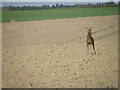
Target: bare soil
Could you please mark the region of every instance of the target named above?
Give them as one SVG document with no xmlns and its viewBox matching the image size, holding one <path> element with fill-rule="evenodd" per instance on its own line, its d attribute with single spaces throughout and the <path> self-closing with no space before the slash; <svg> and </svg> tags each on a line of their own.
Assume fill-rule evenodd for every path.
<svg viewBox="0 0 120 90">
<path fill-rule="evenodd" d="M 118 15 L 112 16 L 106 16 L 90 17 L 78 18 L 66 19 L 44 20 L 39 21 L 19 22 L 3 23 L 2 40 L 3 57 L 2 74 L 2 81 L 3 79 L 2 86 L 4 88 L 42 88 L 108 88 L 106 87 L 113 88 L 111 87 L 118 88 Z M 92 34 L 95 41 L 96 55 L 92 55 L 92 51 L 87 54 L 86 39 L 87 32 L 85 27 L 93 27 Z"/>
</svg>

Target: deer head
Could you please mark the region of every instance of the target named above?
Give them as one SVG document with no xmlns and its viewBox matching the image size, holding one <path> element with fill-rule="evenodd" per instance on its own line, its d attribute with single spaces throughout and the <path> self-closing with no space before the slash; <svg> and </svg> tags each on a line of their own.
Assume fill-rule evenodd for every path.
<svg viewBox="0 0 120 90">
<path fill-rule="evenodd" d="M 86 28 L 89 35 L 93 34 L 92 33 L 92 30 L 90 30 L 94 28 L 92 27 L 90 28 Z"/>
</svg>

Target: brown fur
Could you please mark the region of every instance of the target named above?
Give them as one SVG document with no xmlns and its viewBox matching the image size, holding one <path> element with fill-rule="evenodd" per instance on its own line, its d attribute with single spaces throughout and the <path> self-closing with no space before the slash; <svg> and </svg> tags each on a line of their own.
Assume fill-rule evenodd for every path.
<svg viewBox="0 0 120 90">
<path fill-rule="evenodd" d="M 86 28 L 87 30 L 87 36 L 86 41 L 87 45 L 87 49 L 89 52 L 89 45 L 92 45 L 93 46 L 94 54 L 96 54 L 95 48 L 94 41 L 93 37 L 91 36 L 92 32 L 91 29 L 93 28 L 90 29 Z"/>
</svg>

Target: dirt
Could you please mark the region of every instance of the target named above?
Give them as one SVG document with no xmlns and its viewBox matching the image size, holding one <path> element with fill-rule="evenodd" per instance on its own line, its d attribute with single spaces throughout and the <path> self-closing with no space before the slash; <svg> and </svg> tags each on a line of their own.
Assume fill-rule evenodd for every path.
<svg viewBox="0 0 120 90">
<path fill-rule="evenodd" d="M 2 66 L 2 87 L 5 88 L 62 88 L 118 88 L 118 21 L 118 16 L 114 15 L 115 16 L 103 16 L 78 18 L 66 19 L 44 20 L 39 21 L 19 22 L 3 23 L 2 40 L 2 47 L 3 51 L 2 53 L 3 57 Z M 95 41 L 96 55 L 92 55 L 92 50 L 91 48 L 89 54 L 87 53 L 86 40 L 87 31 L 86 31 L 85 27 L 89 28 L 93 27 L 92 31 L 92 35 Z"/>
</svg>

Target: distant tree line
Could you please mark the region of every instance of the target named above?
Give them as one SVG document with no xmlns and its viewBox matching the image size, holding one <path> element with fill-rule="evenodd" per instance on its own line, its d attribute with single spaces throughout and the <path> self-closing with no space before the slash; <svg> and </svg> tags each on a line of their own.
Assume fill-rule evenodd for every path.
<svg viewBox="0 0 120 90">
<path fill-rule="evenodd" d="M 37 6 L 21 6 L 23 7 L 17 6 L 18 7 L 10 6 L 4 7 L 1 9 L 6 10 L 38 10 L 47 9 L 60 8 L 74 7 L 84 8 L 88 8 L 101 7 L 118 7 L 119 4 L 120 6 L 120 0 L 118 4 L 115 4 L 115 2 L 110 2 L 102 3 L 92 4 L 90 3 L 81 5 L 81 4 L 72 5 L 68 5 L 58 4 L 50 6 L 49 5 Z"/>
<path fill-rule="evenodd" d="M 120 6 L 120 0 L 118 3 L 118 6 Z"/>
</svg>

